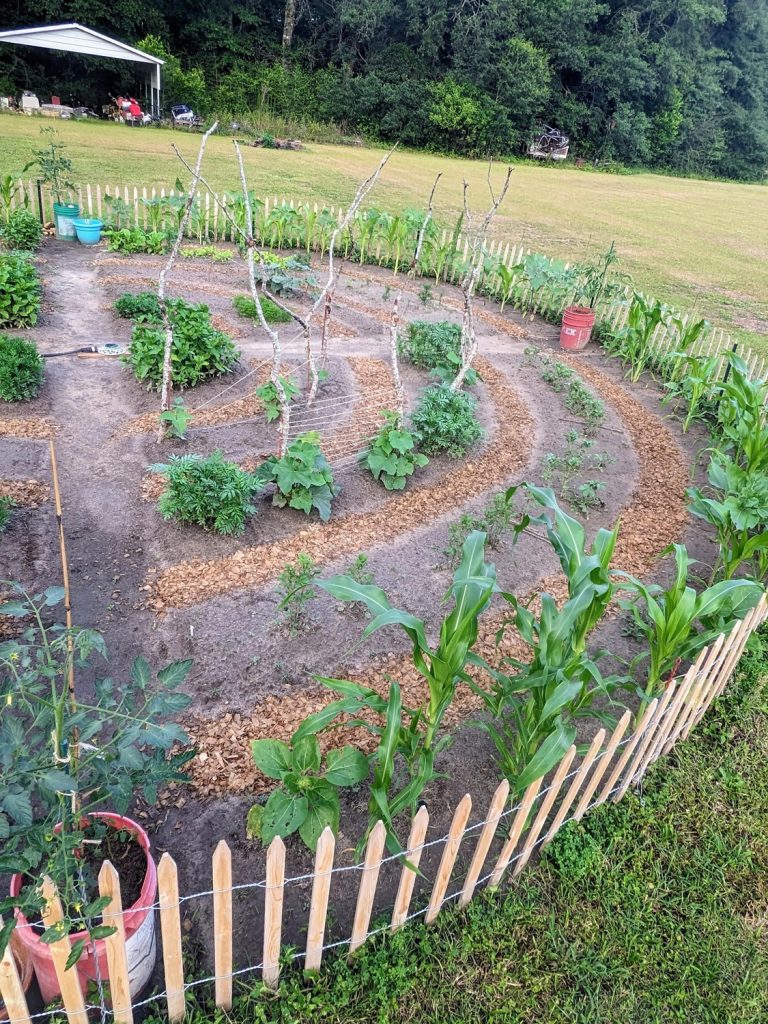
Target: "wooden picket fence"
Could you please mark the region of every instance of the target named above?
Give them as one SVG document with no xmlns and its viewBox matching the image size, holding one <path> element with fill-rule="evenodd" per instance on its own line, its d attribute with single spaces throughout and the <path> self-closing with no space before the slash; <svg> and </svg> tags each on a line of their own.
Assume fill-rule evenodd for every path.
<svg viewBox="0 0 768 1024">
<path fill-rule="evenodd" d="M 370 923 L 376 909 L 375 901 L 380 870 L 390 860 L 401 864 L 399 883 L 386 930 L 394 932 L 413 916 L 432 924 L 449 900 L 464 908 L 482 885 L 496 889 L 510 868 L 512 880 L 521 873 L 535 851 L 548 845 L 567 821 L 577 820 L 609 799 L 619 802 L 631 786 L 638 786 L 650 765 L 688 737 L 714 699 L 723 693 L 751 633 L 768 618 L 767 595 L 727 634 L 723 634 L 701 652 L 686 674 L 669 683 L 661 696 L 649 703 L 631 731 L 631 713 L 627 710 L 610 735 L 600 728 L 575 771 L 576 745 L 568 749 L 545 788 L 541 777 L 529 785 L 517 806 L 509 808 L 509 782 L 503 781 L 494 792 L 483 820 L 468 827 L 473 800 L 466 794 L 457 805 L 447 835 L 436 843 L 443 847 L 427 903 L 414 913 L 410 910 L 416 875 L 425 847 L 430 814 L 423 805 L 414 816 L 405 855 L 385 858 L 385 828 L 381 821 L 370 831 L 361 865 L 354 919 L 348 938 L 331 946 L 347 946 L 350 956 L 371 936 Z M 164 1002 L 171 1022 L 184 1018 L 187 989 L 205 983 L 213 984 L 215 1004 L 224 1011 L 232 1006 L 234 975 L 260 969 L 264 985 L 276 990 L 280 979 L 284 899 L 288 885 L 308 878 L 285 878 L 286 850 L 281 838 L 274 839 L 267 851 L 265 879 L 253 886 L 264 890 L 262 961 L 253 968 L 235 970 L 233 955 L 233 890 L 232 857 L 228 843 L 220 840 L 212 856 L 212 889 L 185 898 L 213 896 L 214 976 L 204 979 L 186 980 L 177 865 L 166 851 L 158 867 L 158 902 L 150 911 L 159 910 L 165 990 L 138 1004 L 131 1002 L 119 875 L 107 861 L 99 874 L 100 893 L 110 899 L 102 920 L 117 929 L 106 941 L 110 1010 L 116 1021 L 132 1024 L 134 1008 L 149 1002 Z M 334 868 L 335 836 L 327 827 L 317 845 L 304 951 L 297 954 L 308 973 L 322 968 L 333 874 L 346 868 Z M 74 970 L 65 971 L 71 940 L 66 936 L 50 946 L 69 1024 L 86 1024 L 88 1010 Z M 0 991 L 13 1024 L 31 1024 L 31 1017 L 15 963 L 9 949 L 0 963 Z M 469 834 L 477 836 L 468 870 L 456 879 L 454 869 L 461 844 Z M 49 902 L 43 921 L 49 926 L 62 918 L 62 909 L 54 886 L 46 879 L 44 890 Z M 502 846 L 491 866 L 486 864 L 491 846 L 502 824 Z M 240 959 L 252 963 L 258 951 L 239 950 Z"/>
<path fill-rule="evenodd" d="M 120 185 L 83 184 L 76 187 L 77 199 L 83 213 L 101 218 L 110 216 L 112 200 L 120 200 L 127 226 L 149 226 L 151 203 L 160 200 L 180 201 L 185 194 L 174 189 Z M 198 201 L 186 233 L 200 242 L 235 241 L 235 232 L 225 211 L 236 201 L 230 194 L 203 192 L 198 194 Z M 768 377 L 768 362 L 748 346 L 734 340 L 726 331 L 713 325 L 697 339 L 691 350 L 693 356 L 721 356 L 712 373 L 713 381 L 721 378 L 728 353 L 734 351 L 744 359 L 754 380 Z M 296 202 L 285 197 L 266 196 L 257 212 L 262 225 L 276 211 L 310 214 L 309 249 L 324 250 L 331 230 L 328 223 L 321 225 L 321 214 L 326 213 L 334 224 L 340 223 L 346 211 L 341 207 L 320 208 L 317 203 Z M 502 282 L 493 265 L 515 266 L 533 251 L 524 245 L 497 240 L 489 243 L 480 257 L 486 265 L 478 284 L 479 289 L 499 300 L 502 296 Z M 545 287 L 534 292 L 523 290 L 513 302 L 528 313 L 556 317 L 573 301 L 573 296 Z M 12 201 L 14 207 L 26 202 L 47 221 L 53 220 L 53 196 L 31 179 L 18 180 L 19 191 Z M 633 289 L 627 285 L 623 292 L 598 307 L 598 317 L 617 329 L 625 325 Z M 457 283 L 464 270 L 471 251 L 469 238 L 459 234 L 452 249 L 455 258 L 448 259 L 439 277 L 449 283 Z M 676 341 L 675 332 L 662 322 L 655 331 L 652 344 L 660 356 L 673 352 Z M 288 220 L 280 241 L 285 248 L 307 248 L 307 241 L 296 222 Z M 366 262 L 392 264 L 393 255 L 384 239 L 377 237 L 367 251 Z M 160 228 L 175 227 L 173 209 L 160 211 Z M 450 245 L 452 234 L 444 228 L 435 246 L 441 251 Z M 360 210 L 356 219 L 358 223 L 366 214 Z M 695 318 L 690 314 L 683 318 L 685 322 Z"/>
</svg>

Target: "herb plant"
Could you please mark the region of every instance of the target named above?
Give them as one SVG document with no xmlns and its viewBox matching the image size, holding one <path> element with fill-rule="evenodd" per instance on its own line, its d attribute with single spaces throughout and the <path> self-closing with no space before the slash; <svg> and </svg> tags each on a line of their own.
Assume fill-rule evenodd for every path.
<svg viewBox="0 0 768 1024">
<path fill-rule="evenodd" d="M 476 400 L 466 392 L 454 391 L 446 384 L 434 384 L 422 391 L 420 401 L 411 418 L 411 430 L 419 436 L 420 449 L 427 455 L 447 454 L 453 457 L 461 457 L 483 437 L 483 430 L 475 416 Z"/>
<path fill-rule="evenodd" d="M 9 402 L 25 401 L 32 399 L 38 394 L 44 378 L 43 361 L 33 343 L 22 338 L 0 334 L 0 399 Z"/>
<path fill-rule="evenodd" d="M 281 600 L 279 606 L 283 622 L 292 638 L 309 627 L 309 614 L 306 605 L 316 597 L 314 581 L 319 574 L 319 570 L 309 555 L 300 551 L 295 562 L 286 564 L 279 576 L 280 585 L 276 591 Z"/>
<path fill-rule="evenodd" d="M 415 469 L 427 465 L 429 459 L 415 450 L 418 439 L 409 431 L 403 429 L 401 419 L 398 414 L 388 411 L 384 413 L 385 424 L 375 437 L 369 440 L 367 450 L 360 453 L 359 460 L 371 473 L 375 479 L 383 483 L 387 490 L 401 490 L 405 488 L 408 477 L 412 475 Z"/>
<path fill-rule="evenodd" d="M 36 268 L 29 254 L 15 251 L 11 252 L 0 252 L 0 328 L 23 328 L 35 325 L 40 310 L 41 296 L 41 286 Z"/>
<path fill-rule="evenodd" d="M 252 755 L 258 769 L 269 778 L 277 780 L 280 784 L 271 794 L 265 805 L 255 804 L 248 813 L 246 827 L 249 838 L 260 839 L 266 846 L 277 836 L 285 837 L 297 831 L 310 850 L 315 851 L 320 835 L 327 826 L 338 833 L 340 811 L 338 790 L 361 783 L 369 773 L 368 758 L 353 746 L 328 751 L 324 765 L 317 737 L 311 734 L 298 739 L 298 733 L 292 737 L 290 746 L 279 740 L 262 739 L 251 742 Z"/>
<path fill-rule="evenodd" d="M 319 446 L 320 436 L 317 432 L 307 432 L 294 440 L 288 447 L 283 457 L 272 456 L 257 468 L 255 475 L 260 485 L 275 484 L 276 489 L 271 502 L 278 507 L 289 507 L 303 511 L 309 515 L 315 508 L 323 522 L 328 521 L 331 514 L 331 505 L 340 488 L 334 484 L 332 470 Z"/>
<path fill-rule="evenodd" d="M 171 456 L 168 464 L 160 464 L 150 467 L 152 471 L 160 473 L 167 478 L 167 486 L 158 503 L 158 508 L 164 519 L 193 524 L 224 535 L 234 535 L 243 533 L 247 518 L 257 511 L 252 499 L 261 487 L 255 476 L 242 470 L 236 463 L 225 460 L 219 450 L 206 457 L 194 454 Z"/>
</svg>

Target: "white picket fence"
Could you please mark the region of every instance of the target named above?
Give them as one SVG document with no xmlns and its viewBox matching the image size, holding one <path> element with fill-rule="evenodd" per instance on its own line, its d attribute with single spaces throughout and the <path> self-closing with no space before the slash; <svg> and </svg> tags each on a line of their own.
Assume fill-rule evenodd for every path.
<svg viewBox="0 0 768 1024">
<path fill-rule="evenodd" d="M 187 993 L 198 986 L 212 986 L 216 1005 L 225 1011 L 232 1007 L 234 979 L 258 974 L 269 988 L 277 989 L 285 955 L 282 949 L 284 902 L 291 887 L 312 883 L 304 949 L 292 954 L 292 960 L 302 960 L 305 972 L 318 972 L 329 949 L 346 948 L 351 956 L 373 935 L 396 930 L 413 918 L 431 924 L 449 902 L 464 908 L 482 887 L 497 888 L 505 877 L 517 877 L 535 854 L 551 842 L 566 822 L 576 821 L 609 799 L 616 802 L 641 781 L 651 765 L 689 735 L 712 703 L 725 690 L 751 633 L 768 618 L 768 600 L 765 596 L 745 618 L 703 650 L 686 674 L 669 683 L 662 694 L 648 705 L 631 730 L 631 714 L 627 710 L 610 735 L 600 728 L 575 769 L 578 754 L 574 744 L 565 754 L 546 786 L 542 777 L 529 784 L 518 803 L 510 807 L 509 784 L 505 779 L 496 789 L 481 820 L 469 825 L 473 801 L 468 793 L 457 803 L 447 835 L 426 841 L 430 813 L 422 806 L 413 818 L 405 854 L 385 857 L 385 827 L 380 821 L 367 837 L 364 858 L 357 866 L 334 865 L 336 839 L 328 827 L 320 837 L 311 874 L 286 877 L 286 848 L 281 838 L 275 838 L 267 850 L 266 877 L 256 882 L 234 884 L 230 846 L 222 839 L 212 854 L 211 888 L 180 898 L 176 862 L 165 852 L 158 866 L 158 901 L 148 911 L 159 912 L 165 988 L 136 1003 L 130 998 L 119 877 L 109 864 L 100 873 L 101 892 L 112 899 L 102 919 L 119 927 L 107 940 L 109 994 L 104 1005 L 86 1003 L 74 972 L 64 970 L 71 946 L 67 936 L 50 946 L 69 1024 L 85 1024 L 89 1010 L 111 1013 L 116 1021 L 132 1024 L 134 1011 L 150 1003 L 164 1004 L 171 1022 L 183 1020 Z M 186 978 L 181 905 L 213 897 L 214 974 L 199 978 Z M 238 948 L 236 967 L 233 950 L 233 896 L 245 890 L 263 890 L 263 938 L 260 950 Z M 351 871 L 359 875 L 353 925 L 346 939 L 327 943 L 328 913 L 335 880 Z M 12 1024 L 31 1024 L 32 1018 L 10 949 L 0 963 L 0 991 Z M 371 921 L 384 910 L 375 904 L 380 873 L 384 864 L 400 867 L 396 897 L 384 924 L 371 931 Z M 414 886 L 425 849 L 438 848 L 441 857 L 418 907 L 412 910 Z M 461 845 L 475 841 L 468 869 L 455 870 Z M 57 920 L 62 907 L 51 885 L 46 920 Z M 498 849 L 488 861 L 493 841 Z M 62 1011 L 44 1011 L 38 1018 Z"/>
</svg>

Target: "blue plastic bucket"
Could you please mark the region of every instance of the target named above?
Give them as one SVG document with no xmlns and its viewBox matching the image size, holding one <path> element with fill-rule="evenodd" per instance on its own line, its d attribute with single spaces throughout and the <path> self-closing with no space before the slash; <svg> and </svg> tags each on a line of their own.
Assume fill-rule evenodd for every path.
<svg viewBox="0 0 768 1024">
<path fill-rule="evenodd" d="M 103 226 L 103 222 L 97 218 L 78 218 L 73 221 L 79 242 L 84 245 L 95 245 L 99 243 Z"/>
</svg>

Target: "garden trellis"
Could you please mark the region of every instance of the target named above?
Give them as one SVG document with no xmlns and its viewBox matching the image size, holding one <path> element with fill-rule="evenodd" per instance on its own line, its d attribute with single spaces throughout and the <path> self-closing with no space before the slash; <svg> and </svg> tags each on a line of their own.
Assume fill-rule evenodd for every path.
<svg viewBox="0 0 768 1024">
<path fill-rule="evenodd" d="M 429 818 L 427 807 L 420 808 L 413 819 L 406 853 L 384 857 L 385 828 L 380 821 L 369 833 L 361 863 L 333 866 L 336 842 L 329 828 L 319 840 L 312 872 L 286 877 L 284 843 L 277 837 L 268 848 L 265 878 L 252 882 L 233 882 L 230 847 L 222 839 L 212 856 L 212 884 L 209 890 L 180 896 L 176 864 L 167 852 L 161 858 L 158 871 L 159 896 L 149 911 L 159 911 L 165 990 L 131 1003 L 123 934 L 119 876 L 107 863 L 99 876 L 101 894 L 111 897 L 103 920 L 117 923 L 117 931 L 107 941 L 111 1006 L 86 1003 L 72 972 L 64 971 L 71 941 L 67 935 L 51 946 L 69 1024 L 84 1024 L 88 1010 L 97 1010 L 127 1024 L 132 1024 L 134 1011 L 149 1004 L 164 1004 L 172 1022 L 184 1018 L 186 993 L 201 986 L 213 986 L 216 1005 L 226 1011 L 232 1004 L 234 979 L 259 972 L 266 986 L 277 989 L 284 960 L 303 960 L 305 972 L 321 970 L 324 953 L 346 948 L 351 955 L 372 936 L 397 929 L 422 916 L 428 925 L 449 902 L 464 908 L 482 886 L 497 888 L 510 870 L 513 878 L 521 873 L 533 854 L 547 845 L 567 822 L 580 820 L 584 814 L 608 800 L 620 801 L 630 787 L 639 785 L 650 766 L 688 736 L 728 684 L 749 637 L 768 618 L 768 601 L 765 595 L 747 616 L 701 652 L 686 674 L 669 683 L 661 695 L 641 710 L 634 728 L 629 733 L 630 713 L 626 712 L 610 735 L 600 728 L 576 769 L 576 747 L 569 748 L 545 786 L 542 777 L 530 784 L 517 805 L 508 807 L 508 782 L 499 784 L 481 821 L 468 824 L 473 802 L 468 794 L 457 803 L 447 835 L 425 842 Z M 214 974 L 186 980 L 180 908 L 211 897 L 214 904 Z M 236 968 L 233 953 L 233 894 L 249 890 L 263 891 L 263 940 L 259 950 L 240 950 L 241 957 L 259 961 Z M 359 875 L 353 926 L 347 938 L 326 943 L 329 901 L 336 880 L 341 873 Z M 304 949 L 281 956 L 284 900 L 289 888 L 312 883 Z M 0 990 L 13 1024 L 62 1015 L 60 1009 L 31 1015 L 9 948 L 0 963 Z M 380 869 L 389 864 L 401 869 L 395 900 L 384 924 L 371 928 L 371 921 L 385 909 L 375 905 Z M 411 909 L 416 873 L 426 850 L 441 854 L 431 885 L 418 908 Z M 456 870 L 459 848 L 474 842 L 468 870 Z M 52 921 L 60 911 L 56 892 L 49 886 L 49 916 Z M 488 858 L 500 825 L 502 829 L 501 849 Z"/>
<path fill-rule="evenodd" d="M 274 195 L 257 202 L 255 235 L 262 245 L 315 251 L 325 257 L 332 232 L 343 222 L 348 211 L 340 207 L 327 208 Z M 84 214 L 108 219 L 119 205 L 121 224 L 147 227 L 152 216 L 159 218 L 158 227 L 174 231 L 178 225 L 178 208 L 185 194 L 172 189 L 118 185 L 84 184 L 77 187 L 77 199 Z M 519 307 L 527 314 L 556 318 L 573 300 L 575 290 L 544 285 L 536 290 L 518 287 L 508 299 L 500 267 L 508 277 L 524 258 L 534 255 L 528 246 L 499 240 L 488 244 L 478 282 L 478 293 Z M 187 237 L 200 241 L 235 242 L 237 233 L 227 212 L 243 200 L 231 194 L 218 194 L 201 190 L 187 229 Z M 471 242 L 463 233 L 442 228 L 433 239 L 432 256 L 426 243 L 419 270 L 425 276 L 458 285 L 471 253 Z M 691 355 L 720 358 L 713 361 L 712 379 L 722 376 L 729 352 L 735 351 L 746 361 L 752 378 L 765 378 L 768 373 L 767 360 L 717 326 L 711 326 L 699 336 L 689 350 Z M 364 262 L 394 267 L 403 264 L 403 238 L 393 232 L 378 235 L 367 247 Z M 616 331 L 625 325 L 633 289 L 629 286 L 597 306 L 597 317 Z M 666 323 L 660 323 L 650 343 L 661 358 L 675 350 L 676 334 Z M 19 180 L 20 190 L 11 202 L 14 207 L 26 202 L 33 210 L 38 204 L 37 183 L 32 180 Z M 42 188 L 40 217 L 49 222 L 52 218 L 52 196 Z M 358 228 L 366 213 L 358 209 L 353 224 Z M 405 229 L 405 217 L 399 219 Z M 683 321 L 694 319 L 690 314 Z M 572 269 L 566 262 L 564 270 Z"/>
</svg>

